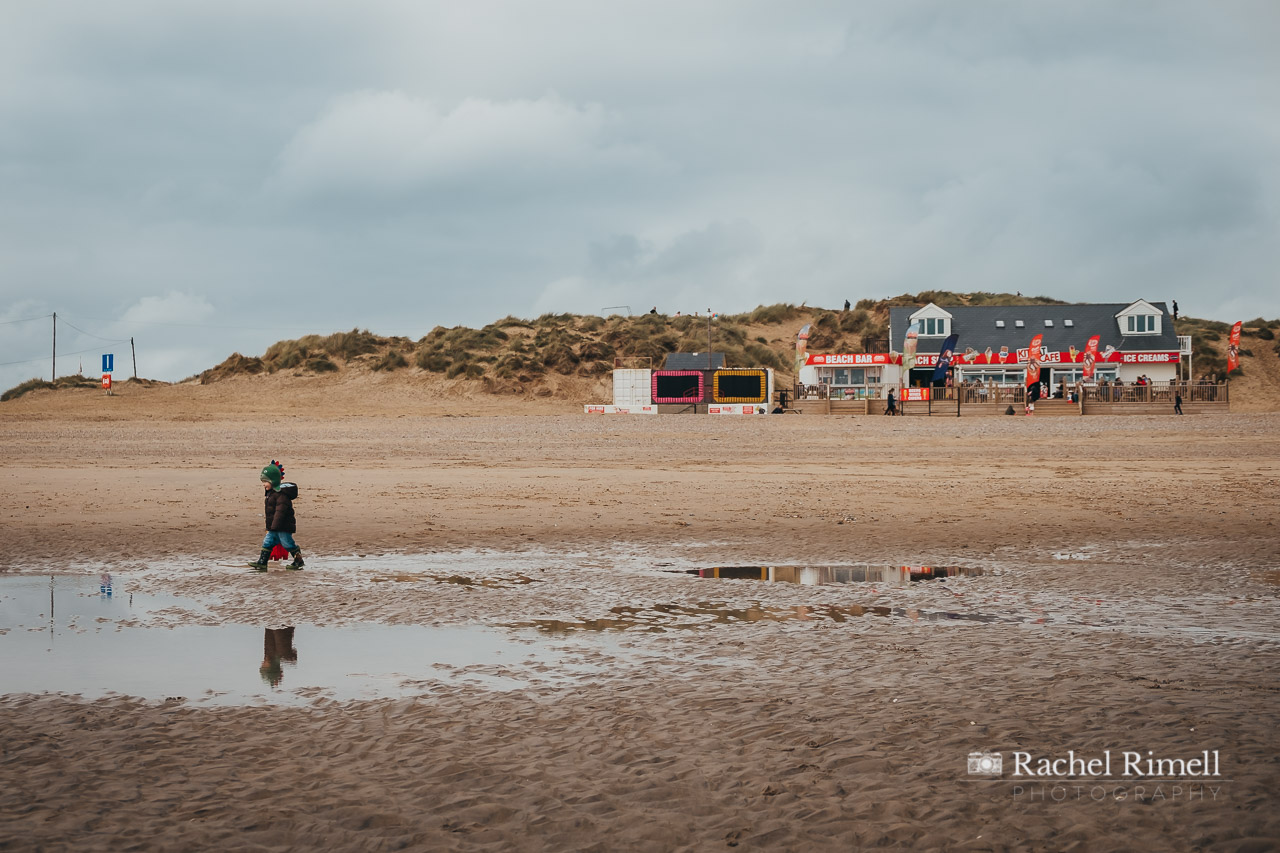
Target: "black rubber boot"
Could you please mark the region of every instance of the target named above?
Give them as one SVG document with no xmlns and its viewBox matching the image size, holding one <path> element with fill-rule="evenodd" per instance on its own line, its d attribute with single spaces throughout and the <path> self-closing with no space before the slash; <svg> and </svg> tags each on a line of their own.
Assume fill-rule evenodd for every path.
<svg viewBox="0 0 1280 853">
<path fill-rule="evenodd" d="M 268 568 L 268 561 L 271 553 L 270 549 L 262 548 L 257 561 L 246 564 L 253 570 L 261 572 L 266 572 Z"/>
<path fill-rule="evenodd" d="M 294 558 L 293 562 L 285 567 L 286 569 L 295 571 L 303 569 L 304 565 L 305 565 L 300 548 L 296 548 L 289 552 Z"/>
</svg>

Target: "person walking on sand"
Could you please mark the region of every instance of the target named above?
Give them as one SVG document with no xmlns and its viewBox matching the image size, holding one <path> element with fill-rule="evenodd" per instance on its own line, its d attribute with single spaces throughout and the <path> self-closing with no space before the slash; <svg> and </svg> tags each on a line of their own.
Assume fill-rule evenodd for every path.
<svg viewBox="0 0 1280 853">
<path fill-rule="evenodd" d="M 892 388 L 888 391 L 887 402 L 887 407 L 884 413 L 886 415 L 897 415 L 897 410 L 896 399 L 894 390 Z"/>
<path fill-rule="evenodd" d="M 298 496 L 297 484 L 282 482 L 284 470 L 281 464 L 274 460 L 261 470 L 260 481 L 264 484 L 265 500 L 265 521 L 267 533 L 262 542 L 260 554 L 256 562 L 249 564 L 250 568 L 262 572 L 267 571 L 267 564 L 272 550 L 277 544 L 283 547 L 294 557 L 293 562 L 284 568 L 291 570 L 300 570 L 305 566 L 302 553 L 292 537 L 296 530 L 296 521 L 292 500 Z"/>
<path fill-rule="evenodd" d="M 1182 398 L 1180 393 L 1180 389 L 1175 391 L 1175 406 L 1174 410 L 1176 414 L 1180 415 L 1184 414 L 1182 407 Z"/>
</svg>

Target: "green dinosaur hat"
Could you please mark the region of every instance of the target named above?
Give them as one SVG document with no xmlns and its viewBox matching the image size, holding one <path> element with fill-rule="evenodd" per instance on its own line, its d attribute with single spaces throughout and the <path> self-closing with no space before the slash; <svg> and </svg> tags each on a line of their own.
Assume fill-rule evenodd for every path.
<svg viewBox="0 0 1280 853">
<path fill-rule="evenodd" d="M 261 472 L 260 481 L 269 482 L 275 491 L 279 491 L 283 473 L 283 466 L 274 460 L 270 464 L 264 467 Z"/>
</svg>

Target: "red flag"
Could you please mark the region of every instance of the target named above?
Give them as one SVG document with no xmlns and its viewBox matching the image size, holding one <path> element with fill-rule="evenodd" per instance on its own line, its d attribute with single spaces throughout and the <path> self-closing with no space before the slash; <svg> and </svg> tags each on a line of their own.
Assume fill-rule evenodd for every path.
<svg viewBox="0 0 1280 853">
<path fill-rule="evenodd" d="M 1233 325 L 1231 329 L 1227 351 L 1227 372 L 1229 373 L 1240 367 L 1240 340 L 1242 325 L 1242 321 L 1238 321 Z"/>
<path fill-rule="evenodd" d="M 1041 344 L 1043 335 L 1038 334 L 1032 339 L 1029 347 L 1028 360 L 1028 366 L 1026 370 L 1026 380 L 1025 385 L 1030 386 L 1039 383 L 1040 375 Z"/>
<path fill-rule="evenodd" d="M 1084 366 L 1082 376 L 1083 381 L 1088 381 L 1092 379 L 1095 373 L 1095 368 L 1098 355 L 1098 349 L 1100 336 L 1096 335 L 1088 340 L 1083 357 Z"/>
</svg>

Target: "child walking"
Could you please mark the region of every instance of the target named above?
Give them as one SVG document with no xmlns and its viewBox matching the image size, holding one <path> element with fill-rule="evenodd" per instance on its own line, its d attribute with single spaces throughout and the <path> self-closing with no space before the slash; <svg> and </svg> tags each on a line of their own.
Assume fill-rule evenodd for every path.
<svg viewBox="0 0 1280 853">
<path fill-rule="evenodd" d="M 261 546 L 261 551 L 257 561 L 248 565 L 256 571 L 267 571 L 268 560 L 274 547 L 279 544 L 293 556 L 293 562 L 284 567 L 289 570 L 301 570 L 304 566 L 301 550 L 292 538 L 297 529 L 292 500 L 298 496 L 297 484 L 282 481 L 284 470 L 279 462 L 273 460 L 261 470 L 260 479 L 264 486 L 265 498 L 265 522 L 267 532 Z"/>
</svg>

